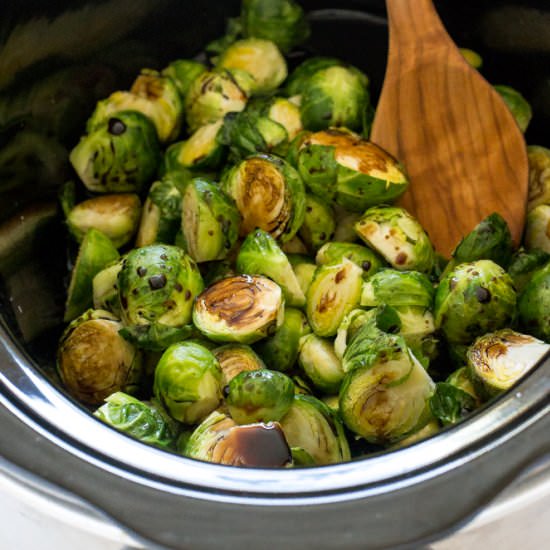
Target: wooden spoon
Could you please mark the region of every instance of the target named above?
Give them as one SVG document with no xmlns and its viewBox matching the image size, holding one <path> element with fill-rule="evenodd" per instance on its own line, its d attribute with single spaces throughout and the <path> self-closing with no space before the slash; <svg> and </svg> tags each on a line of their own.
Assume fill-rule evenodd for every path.
<svg viewBox="0 0 550 550">
<path fill-rule="evenodd" d="M 411 185 L 399 203 L 416 216 L 428 232 L 438 252 L 448 257 L 462 237 L 474 228 L 486 215 L 497 212 L 507 220 L 516 245 L 520 242 L 524 224 L 527 197 L 528 167 L 525 141 L 512 115 L 496 91 L 465 60 L 442 25 L 431 0 L 386 0 L 389 20 L 390 44 L 385 79 L 374 122 L 371 139 L 401 161 L 409 174 Z"/>
</svg>

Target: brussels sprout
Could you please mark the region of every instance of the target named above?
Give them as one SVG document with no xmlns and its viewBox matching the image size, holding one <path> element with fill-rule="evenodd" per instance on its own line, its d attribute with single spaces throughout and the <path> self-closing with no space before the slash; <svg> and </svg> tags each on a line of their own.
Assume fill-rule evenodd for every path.
<svg viewBox="0 0 550 550">
<path fill-rule="evenodd" d="M 242 4 L 241 19 L 244 36 L 261 38 L 273 41 L 283 53 L 287 53 L 308 38 L 310 32 L 309 25 L 302 8 L 293 0 L 243 0 Z"/>
<path fill-rule="evenodd" d="M 89 199 L 77 204 L 70 212 L 66 221 L 71 233 L 80 243 L 88 231 L 93 228 L 100 231 L 109 238 L 115 247 L 120 248 L 129 242 L 137 230 L 141 212 L 141 202 L 138 196 L 134 194 L 110 194 Z"/>
<path fill-rule="evenodd" d="M 235 201 L 242 217 L 240 235 L 245 236 L 257 228 L 265 230 L 274 238 L 282 242 L 288 241 L 294 237 L 303 222 L 305 214 L 305 190 L 299 174 L 284 160 L 272 155 L 260 154 L 248 158 L 228 171 L 222 181 L 222 187 Z"/>
<path fill-rule="evenodd" d="M 282 291 L 278 285 L 267 278 L 259 276 L 240 275 L 221 280 L 208 288 L 196 299 L 193 311 L 193 320 L 196 327 L 208 338 L 217 342 L 236 342 L 249 344 L 274 333 L 282 323 L 284 314 Z"/>
<path fill-rule="evenodd" d="M 187 252 L 197 263 L 223 259 L 233 247 L 237 241 L 240 218 L 239 212 L 230 197 L 221 190 L 218 185 L 200 178 L 195 178 L 187 185 L 183 197 L 182 222 L 182 232 Z"/>
<path fill-rule="evenodd" d="M 196 264 L 180 249 L 174 246 L 158 244 L 131 250 L 126 257 L 118 277 L 119 297 L 122 308 L 122 318 L 125 325 L 149 325 L 157 323 L 171 327 L 182 327 L 190 322 L 194 298 L 203 290 L 203 282 Z"/>
<path fill-rule="evenodd" d="M 508 270 L 509 275 L 511 276 L 515 287 L 518 293 L 522 291 L 531 278 L 534 272 L 550 261 L 550 254 L 538 249 L 534 249 L 527 251 L 521 248 L 513 257 Z"/>
<path fill-rule="evenodd" d="M 298 168 L 298 159 L 300 150 L 303 144 L 313 133 L 309 131 L 301 130 L 290 142 L 286 150 L 285 158 L 290 165 L 296 169 Z M 291 97 L 288 102 L 293 102 Z"/>
<path fill-rule="evenodd" d="M 57 369 L 62 382 L 69 393 L 83 403 L 90 405 L 98 405 L 111 394 L 118 391 L 135 394 L 142 372 L 142 359 L 139 351 L 118 334 L 123 325 L 110 313 L 102 310 L 88 310 L 69 325 L 62 335 L 57 352 Z"/>
<path fill-rule="evenodd" d="M 176 327 L 165 325 L 161 323 L 154 323 L 146 325 L 134 325 L 126 326 L 120 330 L 120 335 L 140 349 L 152 352 L 162 352 L 172 345 L 188 339 L 198 333 L 192 325 L 185 325 L 181 327 Z"/>
<path fill-rule="evenodd" d="M 532 108 L 525 98 L 516 90 L 509 86 L 501 85 L 495 85 L 494 88 L 502 98 L 510 110 L 516 121 L 521 131 L 525 132 L 532 117 Z"/>
<path fill-rule="evenodd" d="M 294 397 L 294 385 L 291 378 L 280 372 L 267 370 L 242 371 L 232 379 L 224 392 L 231 417 L 239 424 L 247 424 L 258 422 L 280 421 L 286 414 L 292 405 Z"/>
<path fill-rule="evenodd" d="M 353 309 L 344 317 L 338 328 L 337 335 L 334 344 L 334 350 L 337 358 L 341 360 L 349 343 L 358 331 L 362 327 L 376 317 L 378 310 L 372 310 L 366 311 L 362 309 Z M 399 320 L 396 316 L 395 321 L 398 325 Z"/>
<path fill-rule="evenodd" d="M 327 68 L 341 65 L 343 63 L 336 58 L 322 57 L 312 57 L 302 62 L 289 76 L 286 83 L 285 92 L 287 96 L 297 96 L 301 94 L 313 75 L 319 71 Z"/>
<path fill-rule="evenodd" d="M 300 310 L 292 308 L 285 308 L 284 319 L 282 324 L 273 336 L 268 337 L 262 340 L 255 345 L 255 349 L 261 356 L 269 369 L 277 371 L 287 371 L 294 365 L 298 356 L 300 345 L 300 338 L 310 330 L 305 316 Z"/>
<path fill-rule="evenodd" d="M 281 249 L 287 256 L 291 255 L 300 256 L 308 256 L 308 250 L 306 246 L 302 240 L 298 236 L 294 236 L 293 238 L 288 241 L 281 244 Z"/>
<path fill-rule="evenodd" d="M 440 382 L 436 384 L 436 389 L 429 402 L 431 412 L 444 426 L 454 424 L 471 412 L 477 408 L 476 400 L 473 396 L 457 387 L 446 382 Z"/>
<path fill-rule="evenodd" d="M 468 350 L 467 357 L 469 371 L 472 381 L 481 394 L 490 397 L 500 394 L 509 389 L 538 364 L 538 362 L 550 352 L 550 345 L 529 335 L 521 334 L 510 329 L 505 329 L 492 333 L 486 334 L 478 338 Z"/>
<path fill-rule="evenodd" d="M 332 341 L 318 337 L 314 334 L 308 334 L 302 338 L 300 347 L 299 360 L 299 365 L 305 373 L 308 378 L 317 389 L 324 393 L 332 394 L 338 392 L 341 383 L 344 376 L 344 372 L 340 360 L 335 353 Z"/>
<path fill-rule="evenodd" d="M 282 289 L 286 302 L 291 306 L 301 307 L 305 305 L 305 296 L 302 291 L 290 263 L 271 235 L 261 229 L 257 229 L 249 234 L 241 246 L 236 262 L 237 272 L 251 275 L 256 274 L 267 276 L 277 283 Z"/>
<path fill-rule="evenodd" d="M 183 453 L 188 457 L 209 462 L 237 466 L 260 467 L 283 467 L 292 465 L 292 457 L 290 449 L 279 424 L 273 423 L 265 424 L 261 423 L 239 426 L 229 417 L 218 411 L 214 411 L 197 427 L 188 440 Z"/>
<path fill-rule="evenodd" d="M 435 260 L 435 254 L 433 246 L 426 233 L 417 220 L 401 207 L 377 206 L 367 210 L 355 227 L 358 235 L 366 244 L 381 254 L 396 270 L 413 270 L 427 273 L 432 270 Z"/>
<path fill-rule="evenodd" d="M 354 263 L 363 270 L 363 278 L 367 279 L 381 269 L 385 264 L 384 260 L 374 251 L 362 245 L 353 243 L 332 241 L 325 244 L 318 251 L 316 257 L 316 261 L 318 265 L 329 265 L 341 262 L 343 258 L 346 258 Z"/>
<path fill-rule="evenodd" d="M 194 80 L 189 89 L 185 101 L 186 120 L 190 131 L 194 132 L 202 126 L 218 121 L 223 118 L 225 114 L 243 110 L 247 102 L 249 90 L 243 75 L 236 76 L 234 71 L 222 70 L 204 72 Z M 249 77 L 251 82 L 253 77 Z"/>
<path fill-rule="evenodd" d="M 151 121 L 156 129 L 157 137 L 161 143 L 167 143 L 175 140 L 179 134 L 181 129 L 183 113 L 183 104 L 176 85 L 171 78 L 161 76 L 158 72 L 144 69 L 133 84 L 129 92 L 119 91 L 115 92 L 105 100 L 98 102 L 97 106 L 87 124 L 87 131 L 92 132 L 104 125 L 107 120 L 115 117 L 120 118 L 120 111 L 135 111 L 141 113 Z"/>
<path fill-rule="evenodd" d="M 337 205 L 336 204 L 335 211 L 336 227 L 334 237 L 334 242 L 340 242 L 353 243 L 357 241 L 358 237 L 355 229 L 355 225 L 361 217 L 362 213 L 354 212 L 350 212 Z"/>
<path fill-rule="evenodd" d="M 160 160 L 160 150 L 154 128 L 149 120 L 138 112 L 117 112 L 119 113 L 106 119 L 103 123 L 96 125 L 88 135 L 84 136 L 70 154 L 70 162 L 86 187 L 91 191 L 101 193 L 124 192 L 139 192 L 154 177 Z"/>
<path fill-rule="evenodd" d="M 460 52 L 471 67 L 475 69 L 481 69 L 483 62 L 482 57 L 478 53 L 473 50 L 465 48 L 460 48 Z"/>
<path fill-rule="evenodd" d="M 516 305 L 516 294 L 511 278 L 500 266 L 489 260 L 479 260 L 479 261 L 461 264 L 447 274 L 442 280 L 436 291 L 434 306 L 435 325 L 441 330 L 448 342 L 455 344 L 470 344 L 476 337 L 488 332 L 503 328 L 510 324 L 514 317 Z"/>
<path fill-rule="evenodd" d="M 306 194 L 305 205 L 306 205 L 304 221 L 299 231 L 299 235 L 310 249 L 314 251 L 318 249 L 333 238 L 335 229 L 334 213 L 329 203 L 314 195 Z"/>
<path fill-rule="evenodd" d="M 415 271 L 399 271 L 388 268 L 383 268 L 362 284 L 361 306 L 374 307 L 385 304 L 391 306 L 416 306 L 424 308 L 433 308 L 434 288 L 428 277 L 422 273 Z"/>
<path fill-rule="evenodd" d="M 171 78 L 176 87 L 183 102 L 184 101 L 191 85 L 194 80 L 207 71 L 206 65 L 196 61 L 184 59 L 180 59 L 172 62 L 164 69 L 162 71 L 162 76 Z"/>
<path fill-rule="evenodd" d="M 142 215 L 135 243 L 135 247 L 142 247 L 158 243 L 172 244 L 175 240 L 175 236 L 181 225 L 181 214 L 182 192 L 186 184 L 185 178 L 178 173 L 173 172 L 164 175 L 161 179 L 152 184 L 142 210 Z"/>
<path fill-rule="evenodd" d="M 493 213 L 480 222 L 468 235 L 463 238 L 452 253 L 452 260 L 446 267 L 447 271 L 462 263 L 475 261 L 483 259 L 487 260 L 491 260 L 506 269 L 510 263 L 514 250 L 514 246 L 509 228 L 507 222 L 497 213 Z"/>
<path fill-rule="evenodd" d="M 316 464 L 312 456 L 303 449 L 299 447 L 293 447 L 291 450 L 293 462 L 294 467 L 309 466 L 313 466 Z"/>
<path fill-rule="evenodd" d="M 302 292 L 306 295 L 315 273 L 317 266 L 309 257 L 298 254 L 289 254 L 288 258 L 292 266 Z"/>
<path fill-rule="evenodd" d="M 471 380 L 468 367 L 464 366 L 456 370 L 448 376 L 446 383 L 447 383 L 470 395 L 474 400 L 476 408 L 481 405 L 482 401 Z"/>
<path fill-rule="evenodd" d="M 154 392 L 155 396 L 173 418 L 186 424 L 195 424 L 200 422 L 216 408 L 221 400 L 221 370 L 215 356 L 205 347 L 193 342 L 182 342 L 171 346 L 163 353 L 156 368 L 154 378 Z"/>
<path fill-rule="evenodd" d="M 96 309 L 106 310 L 119 317 L 121 312 L 118 293 L 118 275 L 122 267 L 122 261 L 119 260 L 104 268 L 93 277 L 92 284 L 93 306 Z"/>
<path fill-rule="evenodd" d="M 348 313 L 359 303 L 361 295 L 362 271 L 356 264 L 344 258 L 342 263 L 318 267 L 307 292 L 307 299 L 306 310 L 308 321 L 314 333 L 319 336 L 324 337 L 334 336 L 344 316 Z"/>
<path fill-rule="evenodd" d="M 298 157 L 297 168 L 307 188 L 314 194 L 326 200 L 334 201 L 348 210 L 360 212 L 373 205 L 390 202 L 402 195 L 408 186 L 408 179 L 397 161 L 377 145 L 362 139 L 357 135 L 341 129 L 331 129 L 312 134 L 303 141 Z"/>
<path fill-rule="evenodd" d="M 273 97 L 268 99 L 262 98 L 250 101 L 243 111 L 226 115 L 221 140 L 225 144 L 230 146 L 231 158 L 236 161 L 253 154 L 261 152 L 267 153 L 272 152 L 282 154 L 286 152 L 289 140 L 293 139 L 302 128 L 299 110 L 294 104 L 283 98 Z"/>
<path fill-rule="evenodd" d="M 218 67 L 230 70 L 240 70 L 248 73 L 255 79 L 251 89 L 251 95 L 259 95 L 272 92 L 277 89 L 287 76 L 286 61 L 277 47 L 272 41 L 258 38 L 248 38 L 233 42 L 220 56 L 217 63 Z"/>
<path fill-rule="evenodd" d="M 403 439 L 399 440 L 396 444 L 392 445 L 394 449 L 402 448 L 417 442 L 421 441 L 430 437 L 434 435 L 440 431 L 440 426 L 438 422 L 434 419 L 427 423 L 424 427 Z"/>
<path fill-rule="evenodd" d="M 384 445 L 392 443 L 421 429 L 431 418 L 428 402 L 434 391 L 434 384 L 429 375 L 407 347 L 404 340 L 399 336 L 386 334 L 379 331 L 377 337 L 371 338 L 364 332 L 368 326 L 360 330 L 353 339 L 344 356 L 343 366 L 347 373 L 344 378 L 340 391 L 340 411 L 342 419 L 347 427 L 370 442 Z M 353 355 L 356 361 L 351 361 Z"/>
<path fill-rule="evenodd" d="M 354 67 L 350 66 L 334 66 L 316 71 L 304 84 L 301 94 L 300 110 L 304 127 L 309 130 L 316 131 L 327 129 L 331 127 L 344 127 L 354 130 L 362 130 L 366 112 L 370 104 L 369 94 L 367 89 L 368 79 L 366 75 Z"/>
<path fill-rule="evenodd" d="M 301 448 L 311 456 L 317 465 L 332 464 L 350 460 L 349 446 L 340 421 L 323 402 L 310 395 L 295 395 L 293 403 L 289 411 L 281 421 L 281 425 L 288 443 L 293 448 Z"/>
<path fill-rule="evenodd" d="M 527 214 L 524 241 L 525 245 L 528 249 L 537 248 L 545 252 L 550 253 L 550 205 L 539 204 Z"/>
<path fill-rule="evenodd" d="M 171 448 L 174 443 L 174 436 L 171 432 L 169 427 L 159 412 L 141 401 L 122 392 L 117 392 L 112 394 L 105 399 L 106 403 L 95 411 L 94 415 L 107 424 L 145 443 L 164 448 Z"/>
<path fill-rule="evenodd" d="M 518 309 L 520 326 L 528 333 L 545 341 L 550 343 L 550 261 L 545 266 L 535 271 L 532 276 L 530 281 L 526 284 L 518 298 Z"/>
<path fill-rule="evenodd" d="M 191 170 L 215 168 L 219 165 L 223 158 L 225 149 L 219 138 L 221 134 L 221 129 L 224 122 L 221 118 L 220 120 L 200 127 L 185 141 L 173 143 L 167 150 L 165 155 L 172 158 L 163 160 L 166 167 L 175 166 Z"/>
<path fill-rule="evenodd" d="M 529 181 L 528 202 L 527 209 L 529 211 L 541 204 L 550 204 L 550 149 L 539 146 L 527 146 L 529 165 Z"/>
<path fill-rule="evenodd" d="M 233 378 L 242 372 L 266 369 L 265 365 L 261 358 L 256 354 L 250 346 L 239 344 L 227 344 L 220 347 L 214 348 L 212 351 L 218 361 L 222 371 L 222 387 L 227 386 Z"/>
<path fill-rule="evenodd" d="M 108 237 L 99 231 L 91 228 L 85 236 L 80 246 L 77 258 L 71 274 L 65 307 L 64 321 L 69 322 L 93 305 L 93 279 L 100 271 L 119 258 L 118 252 Z"/>
</svg>

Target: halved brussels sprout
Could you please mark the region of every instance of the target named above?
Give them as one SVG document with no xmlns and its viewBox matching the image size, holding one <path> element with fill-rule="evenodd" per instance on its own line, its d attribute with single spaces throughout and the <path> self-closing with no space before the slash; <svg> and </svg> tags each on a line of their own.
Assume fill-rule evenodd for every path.
<svg viewBox="0 0 550 550">
<path fill-rule="evenodd" d="M 240 230 L 240 235 L 245 236 L 257 228 L 265 230 L 274 238 L 282 242 L 288 241 L 294 237 L 303 222 L 305 213 L 305 190 L 299 174 L 284 160 L 272 155 L 260 154 L 248 158 L 229 170 L 225 175 L 222 182 L 222 187 L 235 201 L 242 218 Z"/>
<path fill-rule="evenodd" d="M 213 349 L 212 351 L 219 363 L 222 373 L 222 387 L 227 386 L 233 378 L 242 372 L 263 369 L 267 369 L 261 358 L 256 354 L 250 346 L 241 344 L 227 344 Z"/>
<path fill-rule="evenodd" d="M 185 446 L 184 455 L 191 458 L 216 463 L 237 466 L 260 467 L 283 467 L 292 465 L 292 457 L 290 449 L 279 424 L 273 423 L 265 424 L 261 423 L 239 426 L 228 416 L 218 411 L 214 411 L 192 433 Z"/>
<path fill-rule="evenodd" d="M 217 184 L 200 178 L 195 178 L 187 186 L 183 196 L 181 225 L 185 248 L 191 257 L 198 263 L 224 259 L 237 242 L 240 219 L 239 213 L 232 199 L 222 191 Z"/>
<path fill-rule="evenodd" d="M 318 267 L 307 292 L 307 299 L 306 310 L 308 321 L 314 333 L 322 337 L 334 336 L 344 316 L 352 310 L 359 303 L 361 296 L 362 270 L 354 263 L 344 258 L 340 264 L 327 265 Z"/>
<path fill-rule="evenodd" d="M 224 391 L 228 408 L 231 416 L 239 425 L 259 422 L 280 421 L 286 414 L 293 402 L 294 396 L 294 384 L 291 378 L 280 372 L 267 370 L 242 371 L 232 379 Z"/>
<path fill-rule="evenodd" d="M 287 66 L 284 58 L 274 42 L 258 38 L 247 38 L 232 43 L 220 56 L 217 62 L 217 66 L 224 69 L 245 71 L 253 77 L 254 81 L 251 90 L 251 95 L 258 95 L 270 93 L 277 89 L 287 76 Z"/>
<path fill-rule="evenodd" d="M 392 443 L 420 429 L 430 420 L 429 399 L 434 391 L 434 384 L 427 372 L 410 351 L 401 337 L 382 333 L 374 340 L 365 335 L 363 328 L 356 335 L 344 356 L 344 370 L 348 371 L 343 381 L 340 391 L 340 411 L 342 419 L 348 428 L 370 442 L 385 445 Z M 350 351 L 359 360 L 350 370 Z M 359 347 L 363 350 L 362 357 L 358 355 Z"/>
<path fill-rule="evenodd" d="M 201 74 L 194 80 L 189 89 L 185 101 L 186 120 L 190 131 L 194 132 L 200 127 L 221 120 L 227 113 L 243 110 L 248 99 L 249 91 L 248 87 L 253 81 L 252 77 L 248 76 L 248 83 L 245 75 L 241 74 L 237 75 L 234 71 L 219 69 L 221 70 L 209 71 Z"/>
<path fill-rule="evenodd" d="M 145 443 L 163 448 L 169 448 L 173 446 L 175 438 L 167 423 L 159 412 L 145 403 L 123 392 L 116 392 L 107 397 L 104 404 L 94 412 L 94 416 L 118 430 L 123 432 Z"/>
<path fill-rule="evenodd" d="M 436 419 L 430 421 L 422 428 L 417 431 L 394 444 L 393 448 L 402 448 L 412 444 L 423 440 L 434 435 L 440 431 L 440 426 Z"/>
<path fill-rule="evenodd" d="M 171 327 L 182 327 L 190 322 L 194 298 L 203 290 L 203 283 L 200 273 L 194 261 L 180 249 L 174 246 L 158 244 L 135 249 L 129 252 L 123 262 L 123 267 L 118 276 L 119 294 L 123 320 L 126 325 L 149 325 L 158 323 Z"/>
<path fill-rule="evenodd" d="M 213 284 L 197 297 L 193 311 L 193 320 L 196 327 L 208 338 L 217 342 L 236 342 L 250 344 L 275 332 L 278 327 L 282 324 L 284 316 L 283 299 L 281 288 L 274 282 L 264 277 L 258 276 L 239 275 L 234 277 L 230 277 Z"/>
<path fill-rule="evenodd" d="M 281 421 L 281 427 L 290 446 L 300 448 L 309 454 L 317 465 L 332 464 L 350 460 L 349 446 L 340 421 L 323 402 L 310 395 L 295 395 L 293 403 L 289 411 Z"/>
<path fill-rule="evenodd" d="M 309 25 L 302 8 L 293 0 L 243 0 L 242 4 L 241 17 L 242 28 L 244 36 L 261 38 L 270 40 L 276 44 L 283 53 L 287 53 L 308 38 L 310 30 Z"/>
<path fill-rule="evenodd" d="M 195 424 L 200 422 L 216 408 L 221 400 L 221 369 L 213 353 L 203 346 L 194 342 L 182 342 L 171 346 L 164 352 L 159 361 L 155 370 L 154 381 L 154 392 L 155 396 L 173 418 L 186 424 Z"/>
<path fill-rule="evenodd" d="M 340 263 L 344 257 L 353 262 L 363 270 L 363 278 L 367 279 L 381 269 L 385 264 L 384 260 L 374 251 L 362 245 L 353 243 L 332 241 L 325 244 L 318 251 L 316 257 L 316 263 L 319 265 L 330 265 L 336 263 Z"/>
<path fill-rule="evenodd" d="M 361 131 L 366 117 L 365 113 L 369 109 L 370 99 L 367 87 L 369 82 L 367 76 L 358 69 L 348 65 L 337 65 L 318 70 L 308 79 L 303 80 L 301 92 L 300 110 L 304 127 L 309 130 L 318 131 L 333 127 L 344 127 L 354 130 Z"/>
<path fill-rule="evenodd" d="M 502 393 L 510 388 L 532 369 L 545 356 L 550 352 L 550 345 L 529 335 L 522 334 L 509 329 L 504 329 L 493 333 L 486 334 L 478 338 L 468 350 L 467 355 L 469 372 L 475 387 L 480 390 L 481 394 L 491 397 Z"/>
<path fill-rule="evenodd" d="M 530 105 L 520 92 L 509 86 L 501 85 L 495 85 L 494 87 L 509 108 L 517 123 L 521 131 L 525 132 L 532 117 L 532 109 Z"/>
<path fill-rule="evenodd" d="M 207 70 L 205 65 L 197 61 L 184 59 L 179 59 L 171 62 L 162 72 L 162 76 L 169 77 L 174 83 L 181 97 L 182 101 L 184 101 L 192 82 Z"/>
<path fill-rule="evenodd" d="M 527 210 L 531 210 L 540 204 L 550 204 L 550 149 L 539 146 L 527 146 L 529 165 L 529 184 L 528 201 Z"/>
<path fill-rule="evenodd" d="M 108 237 L 99 231 L 91 228 L 85 236 L 80 246 L 77 258 L 72 271 L 66 300 L 64 318 L 65 323 L 71 321 L 93 305 L 93 279 L 100 271 L 119 258 L 118 252 Z"/>
<path fill-rule="evenodd" d="M 221 129 L 224 123 L 223 118 L 218 121 L 202 126 L 195 131 L 187 140 L 170 145 L 165 153 L 165 157 L 172 157 L 163 159 L 165 166 L 176 166 L 191 170 L 200 170 L 218 167 L 224 156 L 225 149 L 219 138 Z"/>
<path fill-rule="evenodd" d="M 91 405 L 99 405 L 111 394 L 118 391 L 135 394 L 142 374 L 142 361 L 141 354 L 135 347 L 120 336 L 119 331 L 123 325 L 109 312 L 101 310 L 89 310 L 69 324 L 62 335 L 57 352 L 57 369 L 64 386 L 70 394 L 83 403 Z"/>
<path fill-rule="evenodd" d="M 367 210 L 355 226 L 358 235 L 365 243 L 383 256 L 396 270 L 413 270 L 427 273 L 432 270 L 435 260 L 435 253 L 434 248 L 428 236 L 418 221 L 403 208 L 387 206 L 376 206 Z"/>
<path fill-rule="evenodd" d="M 534 208 L 527 214 L 524 240 L 525 246 L 529 249 L 537 248 L 545 252 L 550 253 L 550 205 L 540 204 Z"/>
<path fill-rule="evenodd" d="M 416 306 L 426 308 L 433 308 L 435 289 L 427 276 L 417 271 L 400 271 L 388 268 L 383 268 L 362 284 L 361 306 L 374 307 L 381 305 L 398 306 Z"/>
<path fill-rule="evenodd" d="M 300 344 L 299 363 L 308 378 L 317 389 L 324 393 L 330 394 L 337 393 L 339 389 L 344 376 L 344 372 L 340 360 L 335 353 L 333 343 L 331 340 L 321 338 L 313 334 L 308 334 L 302 338 Z"/>
<path fill-rule="evenodd" d="M 270 369 L 278 371 L 288 371 L 295 363 L 298 356 L 300 345 L 300 340 L 302 336 L 310 331 L 305 315 L 300 310 L 292 308 L 285 308 L 283 323 L 278 329 L 273 336 L 267 337 L 256 344 L 255 348 Z"/>
<path fill-rule="evenodd" d="M 176 172 L 172 172 L 164 175 L 161 179 L 154 182 L 150 189 L 142 210 L 142 215 L 135 243 L 135 247 L 143 247 L 157 243 L 174 244 L 176 234 L 181 225 L 182 192 L 187 182 L 185 177 Z"/>
<path fill-rule="evenodd" d="M 377 204 L 391 202 L 403 194 L 409 183 L 405 174 L 397 161 L 377 145 L 362 139 L 357 135 L 343 129 L 331 129 L 311 134 L 302 142 L 297 161 L 297 168 L 307 188 L 314 194 L 326 200 L 333 201 L 351 211 L 362 212 L 367 208 Z"/>
<path fill-rule="evenodd" d="M 145 116 L 137 112 L 124 111 L 107 118 L 100 124 L 95 125 L 88 135 L 84 136 L 70 154 L 70 162 L 84 184 L 90 191 L 100 193 L 125 192 L 138 192 L 154 178 L 160 159 L 160 150 L 154 127 Z"/>
<path fill-rule="evenodd" d="M 463 238 L 452 253 L 452 260 L 447 264 L 446 269 L 448 271 L 458 264 L 462 263 L 475 261 L 483 259 L 493 261 L 505 269 L 507 268 L 511 260 L 514 249 L 512 238 L 507 222 L 497 213 L 493 213 L 480 222 L 470 233 Z"/>
<path fill-rule="evenodd" d="M 314 195 L 306 193 L 305 206 L 305 216 L 304 221 L 298 233 L 310 250 L 316 251 L 327 242 L 333 239 L 336 225 L 334 217 L 334 213 L 329 203 Z"/>
<path fill-rule="evenodd" d="M 230 147 L 231 159 L 235 161 L 260 152 L 284 154 L 287 149 L 288 143 L 302 129 L 299 109 L 287 99 L 276 97 L 260 98 L 250 101 L 243 111 L 226 115 L 224 120 L 223 133 L 220 138 L 222 142 Z"/>
<path fill-rule="evenodd" d="M 353 309 L 344 317 L 338 328 L 336 339 L 334 341 L 334 350 L 337 358 L 341 360 L 349 343 L 358 331 L 360 329 L 367 323 L 371 321 L 374 316 L 375 318 L 379 310 L 371 310 L 367 311 L 362 309 Z"/>
<path fill-rule="evenodd" d="M 268 233 L 258 228 L 249 234 L 242 244 L 236 262 L 237 272 L 252 275 L 256 274 L 268 277 L 277 283 L 283 291 L 286 303 L 291 306 L 301 307 L 305 305 L 305 298 L 291 265 L 286 256 L 282 251 L 273 237 Z"/>
<path fill-rule="evenodd" d="M 511 323 L 515 315 L 516 303 L 516 293 L 511 278 L 500 266 L 489 260 L 480 260 L 475 262 L 460 264 L 443 278 L 436 292 L 434 304 L 435 323 L 449 343 L 469 345 L 477 336 L 505 327 Z"/>
<path fill-rule="evenodd" d="M 292 266 L 302 292 L 306 295 L 315 273 L 317 266 L 310 258 L 301 254 L 289 254 L 288 258 Z"/>
<path fill-rule="evenodd" d="M 141 212 L 141 202 L 137 194 L 109 194 L 88 199 L 78 204 L 70 211 L 66 221 L 71 233 L 80 243 L 88 231 L 93 228 L 101 232 L 108 237 L 116 248 L 120 248 L 129 242 L 137 230 Z"/>
<path fill-rule="evenodd" d="M 508 273 L 512 278 L 515 287 L 518 293 L 522 291 L 531 278 L 535 271 L 547 264 L 550 260 L 550 254 L 538 249 L 534 249 L 527 251 L 521 248 L 514 256 L 508 269 Z"/>
<path fill-rule="evenodd" d="M 120 111 L 136 111 L 148 118 L 154 124 L 159 141 L 163 143 L 174 141 L 180 133 L 183 113 L 183 103 L 175 83 L 171 78 L 162 76 L 156 71 L 144 69 L 134 82 L 129 92 L 121 91 L 114 92 L 106 99 L 98 102 L 95 110 L 87 124 L 87 131 L 92 132 L 113 117 L 120 118 Z"/>
<path fill-rule="evenodd" d="M 460 52 L 463 56 L 469 65 L 475 69 L 481 69 L 483 62 L 482 57 L 478 53 L 473 50 L 466 48 L 460 48 Z"/>
<path fill-rule="evenodd" d="M 545 266 L 535 271 L 532 276 L 530 281 L 526 284 L 518 298 L 518 309 L 520 326 L 528 333 L 545 341 L 550 343 L 550 261 Z"/>
<path fill-rule="evenodd" d="M 121 309 L 120 308 L 118 289 L 118 275 L 122 267 L 122 261 L 120 260 L 104 268 L 93 277 L 92 284 L 93 306 L 96 309 L 100 309 L 109 311 L 119 318 Z"/>
</svg>

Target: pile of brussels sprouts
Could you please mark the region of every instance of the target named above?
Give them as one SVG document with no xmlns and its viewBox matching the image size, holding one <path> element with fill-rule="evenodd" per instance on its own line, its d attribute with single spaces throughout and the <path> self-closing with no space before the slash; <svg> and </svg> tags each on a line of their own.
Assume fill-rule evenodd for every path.
<svg viewBox="0 0 550 550">
<path fill-rule="evenodd" d="M 174 61 L 161 71 L 143 70 L 129 91 L 118 91 L 99 102 L 70 158 L 79 181 L 65 184 L 60 198 L 71 235 L 80 243 L 68 290 L 65 319 L 68 324 L 58 347 L 58 372 L 66 390 L 106 423 L 142 441 L 197 459 L 240 466 L 304 466 L 335 463 L 425 437 L 458 420 L 509 388 L 547 353 L 550 340 L 550 149 L 529 147 L 530 177 L 529 211 L 524 246 L 515 251 L 508 227 L 499 213 L 491 214 L 458 244 L 449 261 L 439 256 L 418 221 L 404 209 L 390 204 L 406 191 L 409 182 L 401 164 L 367 138 L 373 114 L 365 73 L 335 58 L 308 58 L 289 75 L 284 55 L 307 38 L 309 31 L 302 9 L 291 0 L 243 0 L 241 17 L 230 22 L 226 36 L 207 46 L 212 65 L 186 59 Z M 516 90 L 498 87 L 524 129 L 531 115 L 529 105 Z"/>
</svg>

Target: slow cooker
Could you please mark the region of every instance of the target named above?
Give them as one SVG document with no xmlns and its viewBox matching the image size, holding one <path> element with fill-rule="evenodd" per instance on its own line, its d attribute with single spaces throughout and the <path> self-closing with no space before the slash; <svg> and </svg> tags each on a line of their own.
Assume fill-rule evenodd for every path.
<svg viewBox="0 0 550 550">
<path fill-rule="evenodd" d="M 337 465 L 286 470 L 242 469 L 194 461 L 146 446 L 102 425 L 60 388 L 52 375 L 55 349 L 62 327 L 67 242 L 55 194 L 69 174 L 67 157 L 96 101 L 116 89 L 125 89 L 141 67 L 160 68 L 172 59 L 197 55 L 204 44 L 222 34 L 226 18 L 239 12 L 239 1 L 146 0 L 52 1 L 47 3 L 24 0 L 0 5 L 0 458 L 2 496 L 14 500 L 12 510 L 28 510 L 12 517 L 42 517 L 43 532 L 56 523 L 82 527 L 82 548 L 93 530 L 100 534 L 96 548 L 125 547 L 215 548 L 378 548 L 416 546 L 450 535 L 508 487 L 496 508 L 512 522 L 524 503 L 548 503 L 550 464 L 550 357 L 510 391 L 461 422 L 416 445 Z M 479 51 L 485 60 L 484 74 L 491 82 L 509 84 L 520 90 L 533 105 L 535 116 L 526 136 L 527 143 L 549 145 L 550 101 L 550 6 L 547 1 L 492 0 L 460 1 L 435 2 L 443 20 L 457 44 Z M 368 72 L 374 98 L 379 93 L 383 79 L 387 47 L 387 30 L 383 2 L 373 0 L 303 1 L 314 30 L 305 51 L 341 57 Z M 74 534 L 59 537 L 59 547 L 76 547 L 80 539 Z M 4 538 L 3 547 L 17 547 L 17 539 Z M 490 507 L 475 521 L 489 523 Z M 48 518 L 40 510 L 59 510 Z M 29 520 L 29 533 L 38 524 Z"/>
</svg>

